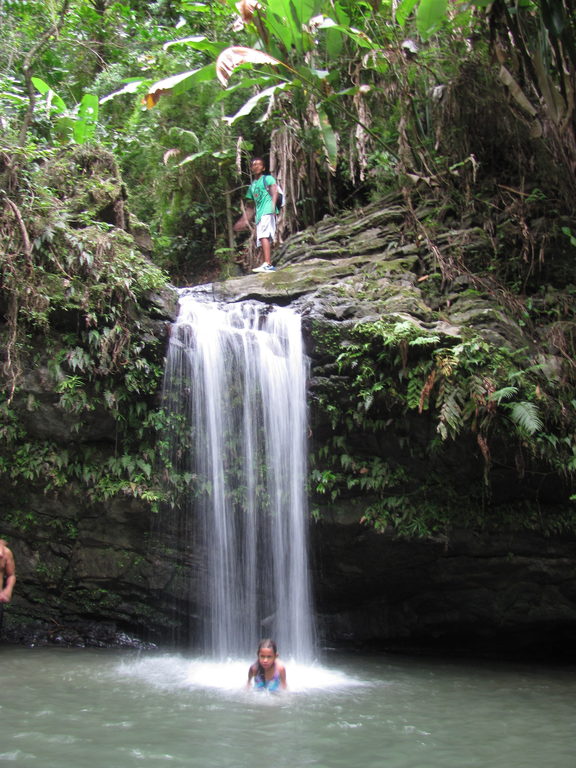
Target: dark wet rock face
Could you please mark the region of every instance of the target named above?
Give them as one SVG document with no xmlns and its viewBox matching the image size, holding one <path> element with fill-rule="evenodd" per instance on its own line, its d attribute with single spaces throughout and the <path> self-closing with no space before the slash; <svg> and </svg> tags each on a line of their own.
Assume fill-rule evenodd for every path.
<svg viewBox="0 0 576 768">
<path fill-rule="evenodd" d="M 332 502 L 324 498 L 311 499 L 316 515 L 311 524 L 311 559 L 320 641 L 327 645 L 414 650 L 420 648 L 477 653 L 574 654 L 576 635 L 576 541 L 573 536 L 513 530 L 479 530 L 469 523 L 466 495 L 472 486 L 482 489 L 484 465 L 475 437 L 461 438 L 438 459 L 423 450 L 435 428 L 426 414 L 406 416 L 389 413 L 380 433 L 358 431 L 349 438 L 367 463 L 373 459 L 392 462 L 421 484 L 434 472 L 462 498 L 462 524 L 430 535 L 398 538 L 392 530 L 377 531 L 362 522 L 375 499 L 371 491 L 355 486 Z M 287 241 L 276 253 L 277 272 L 243 276 L 201 288 L 218 300 L 233 302 L 249 300 L 292 306 L 301 314 L 310 362 L 310 451 L 317 452 L 333 437 L 335 429 L 317 404 L 326 397 L 338 408 L 348 401 L 350 381 L 336 365 L 336 351 L 348 343 L 355 324 L 386 318 L 412 323 L 449 344 L 474 332 L 495 348 L 531 349 L 554 378 L 562 366 L 556 356 L 539 343 L 546 330 L 528 335 L 496 295 L 480 291 L 464 278 L 455 279 L 449 291 L 436 290 L 437 275 L 426 267 L 425 244 L 403 232 L 403 212 L 399 201 L 392 200 L 334 220 L 327 220 Z M 146 502 L 114 497 L 96 508 L 83 504 L 80 488 L 69 487 L 54 495 L 32 487 L 23 490 L 21 505 L 12 497 L 3 501 L 20 512 L 19 524 L 6 529 L 17 558 L 19 580 L 13 605 L 5 611 L 5 636 L 12 641 L 32 645 L 48 642 L 62 645 L 134 647 L 188 636 L 193 643 L 196 625 L 200 554 L 189 541 L 159 542 L 156 523 Z M 58 410 L 43 368 L 26 371 L 16 406 L 25 411 L 27 395 L 34 395 L 35 408 L 24 415 L 28 431 L 40 437 L 51 435 L 63 445 L 82 439 L 109 450 L 115 426 L 105 414 L 94 413 L 83 423 L 81 436 Z M 504 503 L 517 506 L 534 499 L 534 480 L 519 474 L 506 445 L 495 445 L 490 503 L 498 513 Z M 537 493 L 541 511 L 568 503 L 563 480 L 541 474 Z M 166 324 L 174 314 L 173 295 L 153 300 L 145 332 L 166 338 Z M 476 237 L 477 247 L 485 247 L 483 232 L 451 234 L 456 248 Z M 322 343 L 323 334 L 338 341 L 329 348 Z"/>
</svg>

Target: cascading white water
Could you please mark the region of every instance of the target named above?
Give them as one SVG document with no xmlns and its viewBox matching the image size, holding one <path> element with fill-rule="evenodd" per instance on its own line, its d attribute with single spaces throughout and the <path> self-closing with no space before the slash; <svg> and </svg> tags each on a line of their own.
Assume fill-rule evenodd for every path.
<svg viewBox="0 0 576 768">
<path fill-rule="evenodd" d="M 260 637 L 274 637 L 282 654 L 304 661 L 311 659 L 313 648 L 313 627 L 307 557 L 307 509 L 305 489 L 306 457 L 306 381 L 308 367 L 302 344 L 300 317 L 290 310 L 249 303 L 222 305 L 198 300 L 193 296 L 181 296 L 179 317 L 172 330 L 165 382 L 165 402 L 182 408 L 190 422 L 190 468 L 200 492 L 190 507 L 201 528 L 201 551 L 205 553 L 205 576 L 201 602 L 205 605 L 202 618 L 204 650 L 220 658 L 253 653 Z"/>
</svg>

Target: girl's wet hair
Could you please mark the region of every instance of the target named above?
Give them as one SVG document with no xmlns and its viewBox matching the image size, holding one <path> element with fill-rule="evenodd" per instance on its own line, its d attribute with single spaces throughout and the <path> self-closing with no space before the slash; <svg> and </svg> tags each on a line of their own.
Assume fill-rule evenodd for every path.
<svg viewBox="0 0 576 768">
<path fill-rule="evenodd" d="M 258 654 L 263 649 L 269 649 L 273 650 L 274 654 L 277 654 L 277 647 L 276 642 L 269 638 L 266 638 L 261 640 L 258 646 Z"/>
<path fill-rule="evenodd" d="M 257 671 L 256 675 L 265 681 L 265 672 L 263 668 L 260 663 L 259 657 L 260 651 L 264 649 L 268 649 L 272 650 L 276 657 L 277 654 L 277 647 L 275 641 L 269 638 L 265 638 L 260 641 L 258 646 L 257 657 Z"/>
</svg>

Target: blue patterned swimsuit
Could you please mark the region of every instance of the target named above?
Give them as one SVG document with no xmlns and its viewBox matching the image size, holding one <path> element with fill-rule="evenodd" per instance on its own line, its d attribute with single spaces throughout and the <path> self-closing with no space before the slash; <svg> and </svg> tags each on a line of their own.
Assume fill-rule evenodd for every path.
<svg viewBox="0 0 576 768">
<path fill-rule="evenodd" d="M 275 668 L 274 676 L 270 680 L 266 680 L 263 673 L 262 675 L 259 671 L 254 677 L 254 688 L 258 690 L 267 690 L 270 692 L 279 692 L 281 683 L 279 671 Z"/>
</svg>

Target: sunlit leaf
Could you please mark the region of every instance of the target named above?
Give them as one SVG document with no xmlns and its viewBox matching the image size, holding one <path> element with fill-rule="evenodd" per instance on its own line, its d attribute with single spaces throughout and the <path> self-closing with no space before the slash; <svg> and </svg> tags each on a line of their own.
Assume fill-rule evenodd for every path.
<svg viewBox="0 0 576 768">
<path fill-rule="evenodd" d="M 426 39 L 437 30 L 446 18 L 447 14 L 447 0 L 420 0 L 416 15 L 416 23 L 418 32 L 423 39 Z"/>
<path fill-rule="evenodd" d="M 12 101 L 20 104 L 27 101 L 27 99 L 19 95 L 7 92 L 3 92 L 1 95 L 2 99 Z"/>
<path fill-rule="evenodd" d="M 97 122 L 99 105 L 98 98 L 95 94 L 84 94 L 78 109 L 78 115 L 73 127 L 73 136 L 75 141 L 79 144 L 83 144 L 94 136 Z"/>
<path fill-rule="evenodd" d="M 216 43 L 201 35 L 195 35 L 184 38 L 169 41 L 163 44 L 163 49 L 167 50 L 172 47 L 177 45 L 181 45 L 201 51 L 206 51 L 213 54 L 217 54 L 224 48 L 224 44 L 220 43 Z"/>
<path fill-rule="evenodd" d="M 337 136 L 330 124 L 328 117 L 324 111 L 320 109 L 318 111 L 320 126 L 320 130 L 330 171 L 334 173 L 336 169 L 338 149 L 338 141 Z"/>
<path fill-rule="evenodd" d="M 200 151 L 188 156 L 183 160 L 179 163 L 177 167 L 181 167 L 194 161 L 199 158 L 209 154 L 207 151 Z"/>
<path fill-rule="evenodd" d="M 129 94 L 137 92 L 137 91 L 144 81 L 140 79 L 138 80 L 134 80 L 128 83 L 117 91 L 115 91 L 100 99 L 100 104 L 103 104 L 108 101 L 118 96 L 125 94 Z"/>
<path fill-rule="evenodd" d="M 208 3 L 197 2 L 194 0 L 191 2 L 188 0 L 183 0 L 182 4 L 182 8 L 189 12 L 212 13 L 213 11 Z"/>
<path fill-rule="evenodd" d="M 322 21 L 315 26 L 319 30 L 326 30 L 331 34 L 340 33 L 340 35 L 345 36 L 353 40 L 361 47 L 375 49 L 377 46 L 366 33 L 356 28 L 338 24 L 328 17 L 323 17 Z"/>
<path fill-rule="evenodd" d="M 38 77 L 32 77 L 31 79 L 34 86 L 41 94 L 46 96 L 48 107 L 58 112 L 64 112 L 67 108 L 65 103 L 61 97 L 57 95 L 47 83 Z"/>
<path fill-rule="evenodd" d="M 221 52 L 216 61 L 216 75 L 223 86 L 226 87 L 233 72 L 237 67 L 243 64 L 267 64 L 278 65 L 282 63 L 279 60 L 262 51 L 250 48 L 239 46 L 234 46 L 228 48 Z"/>
<path fill-rule="evenodd" d="M 285 82 L 270 87 L 257 94 L 247 101 L 235 115 L 223 118 L 225 122 L 231 125 L 238 119 L 251 113 L 252 111 L 262 99 L 271 98 L 277 90 L 283 90 L 292 84 Z"/>
<path fill-rule="evenodd" d="M 144 99 L 144 102 L 148 108 L 154 107 L 158 102 L 161 96 L 165 94 L 177 95 L 186 91 L 202 83 L 213 80 L 216 73 L 216 65 L 213 63 L 199 69 L 180 73 L 163 79 L 153 84 L 149 89 Z"/>
<path fill-rule="evenodd" d="M 396 10 L 395 17 L 397 22 L 400 26 L 404 26 L 408 18 L 412 12 L 418 1 L 419 0 L 403 0 L 399 5 Z"/>
</svg>

